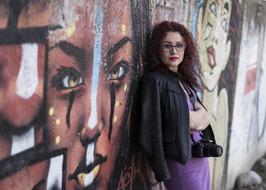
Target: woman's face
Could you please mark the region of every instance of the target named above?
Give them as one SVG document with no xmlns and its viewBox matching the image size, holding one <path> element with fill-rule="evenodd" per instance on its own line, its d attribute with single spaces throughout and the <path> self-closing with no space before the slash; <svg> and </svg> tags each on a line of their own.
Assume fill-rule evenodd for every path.
<svg viewBox="0 0 266 190">
<path fill-rule="evenodd" d="M 132 74 L 132 52 L 133 48 L 132 39 L 132 27 L 130 11 L 130 2 L 123 1 L 123 6 L 117 6 L 115 2 L 111 1 L 105 6 L 109 8 L 104 11 L 104 5 L 103 1 L 96 5 L 97 9 L 91 5 L 87 5 L 86 9 L 96 12 L 90 13 L 92 17 L 84 16 L 81 12 L 79 21 L 74 23 L 76 30 L 67 39 L 55 42 L 51 42 L 52 46 L 49 52 L 48 103 L 48 124 L 49 146 L 51 150 L 62 149 L 66 149 L 67 153 L 66 166 L 66 180 L 68 189 L 80 189 L 84 187 L 92 186 L 96 189 L 106 189 L 114 171 L 114 166 L 117 161 L 117 154 L 120 147 L 120 138 L 123 132 L 127 126 L 127 115 L 129 107 L 130 94 L 128 94 L 130 87 L 130 81 Z"/>
<path fill-rule="evenodd" d="M 161 44 L 160 51 L 161 59 L 163 62 L 171 71 L 176 72 L 178 71 L 178 68 L 179 64 L 183 61 L 185 48 L 186 46 L 182 36 L 181 36 L 179 32 L 167 32 L 165 38 L 162 39 Z"/>
</svg>

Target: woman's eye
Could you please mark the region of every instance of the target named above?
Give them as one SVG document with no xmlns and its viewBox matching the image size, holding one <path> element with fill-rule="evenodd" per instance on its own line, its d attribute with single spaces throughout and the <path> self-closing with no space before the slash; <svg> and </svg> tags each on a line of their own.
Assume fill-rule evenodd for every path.
<svg viewBox="0 0 266 190">
<path fill-rule="evenodd" d="M 124 78 L 128 71 L 128 62 L 124 60 L 121 60 L 121 61 L 117 63 L 114 67 L 109 70 L 106 80 L 122 80 Z"/>
<path fill-rule="evenodd" d="M 58 90 L 63 90 L 72 89 L 80 86 L 84 84 L 84 79 L 80 73 L 74 68 L 63 67 L 59 69 L 58 68 L 58 72 L 52 79 L 52 86 L 56 88 Z"/>
<path fill-rule="evenodd" d="M 169 44 L 165 44 L 164 47 L 164 48 L 169 49 L 173 48 L 171 47 L 173 46 Z"/>
<path fill-rule="evenodd" d="M 182 49 L 184 46 L 185 45 L 181 43 L 177 43 L 179 44 L 176 44 L 177 49 Z"/>
<path fill-rule="evenodd" d="M 82 77 L 73 75 L 68 75 L 66 76 L 65 76 L 62 82 L 64 88 L 74 88 L 82 84 L 84 83 L 82 82 L 84 82 Z"/>
</svg>

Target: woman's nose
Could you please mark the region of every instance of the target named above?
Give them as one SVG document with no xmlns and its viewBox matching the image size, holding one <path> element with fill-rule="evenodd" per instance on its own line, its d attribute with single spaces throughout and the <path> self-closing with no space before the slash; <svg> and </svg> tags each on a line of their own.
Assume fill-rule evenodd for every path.
<svg viewBox="0 0 266 190">
<path fill-rule="evenodd" d="M 92 142 L 96 141 L 96 140 L 99 136 L 104 126 L 103 127 L 103 123 L 102 121 L 98 121 L 94 126 L 90 126 L 86 123 L 82 129 L 80 133 L 80 138 L 81 142 L 84 146 Z"/>
</svg>

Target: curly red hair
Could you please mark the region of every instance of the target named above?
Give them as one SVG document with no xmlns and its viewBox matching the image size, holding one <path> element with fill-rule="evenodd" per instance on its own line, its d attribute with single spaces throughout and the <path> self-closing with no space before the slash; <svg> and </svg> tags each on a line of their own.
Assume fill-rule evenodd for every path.
<svg viewBox="0 0 266 190">
<path fill-rule="evenodd" d="M 197 78 L 199 75 L 199 71 L 200 67 L 198 54 L 196 44 L 193 39 L 191 34 L 184 25 L 174 22 L 164 21 L 154 26 L 150 40 L 147 48 L 148 52 L 147 59 L 148 59 L 148 63 L 153 70 L 160 69 L 164 69 L 167 67 L 162 61 L 160 57 L 160 48 L 161 42 L 165 37 L 168 32 L 178 32 L 183 38 L 186 44 L 183 61 L 180 64 L 178 68 L 178 73 L 187 83 L 193 87 L 198 87 Z"/>
</svg>

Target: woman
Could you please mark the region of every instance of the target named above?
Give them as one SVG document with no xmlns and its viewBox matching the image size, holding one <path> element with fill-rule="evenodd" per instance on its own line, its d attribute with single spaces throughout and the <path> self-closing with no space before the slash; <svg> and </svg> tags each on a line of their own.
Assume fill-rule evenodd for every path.
<svg viewBox="0 0 266 190">
<path fill-rule="evenodd" d="M 209 118 L 208 114 L 201 104 L 197 100 L 195 91 L 199 86 L 197 83 L 197 69 L 199 65 L 196 48 L 195 44 L 189 31 L 182 25 L 175 22 L 168 22 L 166 21 L 159 24 L 154 27 L 150 41 L 148 59 L 153 72 L 144 75 L 141 87 L 141 106 L 140 143 L 145 153 L 158 181 L 163 181 L 168 190 L 176 189 L 181 190 L 210 190 L 209 164 L 207 158 L 192 158 L 190 152 L 193 141 L 199 142 L 201 138 L 200 131 L 205 129 L 209 124 Z"/>
</svg>

